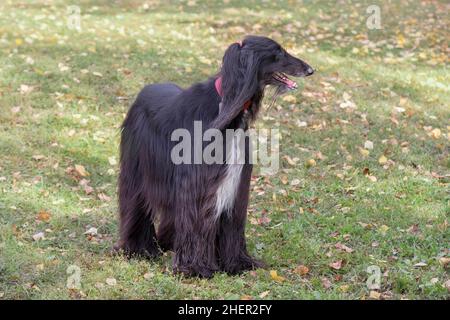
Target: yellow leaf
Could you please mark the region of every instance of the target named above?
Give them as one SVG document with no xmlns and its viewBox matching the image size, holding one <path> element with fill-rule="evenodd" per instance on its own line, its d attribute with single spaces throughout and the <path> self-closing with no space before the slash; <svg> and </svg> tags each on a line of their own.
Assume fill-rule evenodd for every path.
<svg viewBox="0 0 450 320">
<path fill-rule="evenodd" d="M 282 282 L 286 279 L 283 277 L 278 275 L 276 270 L 271 270 L 270 273 L 271 278 L 275 281 L 278 282 Z"/>
<path fill-rule="evenodd" d="M 75 165 L 75 169 L 76 171 L 79 175 L 84 177 L 89 175 L 89 173 L 85 170 L 84 166 L 80 165 Z"/>
<path fill-rule="evenodd" d="M 297 101 L 296 97 L 292 95 L 287 95 L 283 97 L 283 101 L 290 103 L 296 103 Z"/>
<path fill-rule="evenodd" d="M 370 153 L 369 150 L 363 148 L 359 148 L 359 150 L 360 154 L 364 157 L 368 157 Z"/>
<path fill-rule="evenodd" d="M 378 159 L 379 164 L 383 165 L 387 163 L 388 159 L 383 155 Z"/>
<path fill-rule="evenodd" d="M 439 139 L 441 137 L 441 133 L 442 134 L 440 129 L 438 128 L 436 128 L 431 131 L 431 136 L 435 139 Z"/>
<path fill-rule="evenodd" d="M 403 48 L 405 44 L 406 40 L 404 36 L 401 33 L 397 35 L 397 46 L 401 48 Z"/>
<path fill-rule="evenodd" d="M 343 285 L 339 287 L 339 289 L 340 291 L 345 293 L 346 292 L 349 290 L 349 285 Z"/>
<path fill-rule="evenodd" d="M 306 163 L 306 167 L 312 167 L 316 166 L 316 161 L 313 159 L 309 159 Z"/>
<path fill-rule="evenodd" d="M 381 293 L 380 293 L 376 291 L 370 291 L 369 298 L 377 300 L 379 300 L 381 296 Z"/>
<path fill-rule="evenodd" d="M 378 229 L 381 234 L 385 235 L 386 233 L 389 229 L 389 227 L 385 225 L 383 225 L 378 228 L 380 229 Z"/>
</svg>

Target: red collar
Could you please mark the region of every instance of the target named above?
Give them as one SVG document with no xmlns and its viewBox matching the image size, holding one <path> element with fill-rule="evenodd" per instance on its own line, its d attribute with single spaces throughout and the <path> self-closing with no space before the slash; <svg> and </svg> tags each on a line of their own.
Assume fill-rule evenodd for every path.
<svg viewBox="0 0 450 320">
<path fill-rule="evenodd" d="M 215 87 L 217 92 L 220 97 L 223 97 L 222 84 L 222 77 L 218 77 L 215 81 Z M 243 110 L 246 110 L 251 106 L 252 102 L 253 101 L 249 100 L 245 102 L 243 106 Z"/>
</svg>

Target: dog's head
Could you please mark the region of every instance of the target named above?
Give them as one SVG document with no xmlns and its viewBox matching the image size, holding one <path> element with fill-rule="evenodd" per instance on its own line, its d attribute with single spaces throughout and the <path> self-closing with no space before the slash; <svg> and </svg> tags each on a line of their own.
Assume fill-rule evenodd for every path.
<svg viewBox="0 0 450 320">
<path fill-rule="evenodd" d="M 311 76 L 314 72 L 313 68 L 303 61 L 291 55 L 276 42 L 269 38 L 258 36 L 247 36 L 242 42 L 238 42 L 229 46 L 224 55 L 222 68 L 220 73 L 222 77 L 223 103 L 221 111 L 213 123 L 213 127 L 220 129 L 225 128 L 242 110 L 242 106 L 256 95 L 262 96 L 265 86 L 272 85 L 277 87 L 277 92 L 281 93 L 298 88 L 296 83 L 287 76 L 300 77 Z"/>
</svg>

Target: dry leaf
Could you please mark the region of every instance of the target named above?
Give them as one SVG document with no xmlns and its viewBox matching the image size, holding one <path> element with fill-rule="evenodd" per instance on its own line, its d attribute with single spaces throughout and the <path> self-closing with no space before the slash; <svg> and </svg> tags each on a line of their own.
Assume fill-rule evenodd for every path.
<svg viewBox="0 0 450 320">
<path fill-rule="evenodd" d="M 93 227 L 89 228 L 84 234 L 85 234 L 89 235 L 94 236 L 98 234 L 98 232 L 97 228 Z"/>
<path fill-rule="evenodd" d="M 367 140 L 366 142 L 365 140 L 364 147 L 365 149 L 372 150 L 374 146 L 372 141 Z"/>
<path fill-rule="evenodd" d="M 352 253 L 354 251 L 353 249 L 349 247 L 344 244 L 340 243 L 336 243 L 335 245 L 335 249 L 336 248 L 340 250 L 344 251 L 348 253 Z"/>
<path fill-rule="evenodd" d="M 378 159 L 379 164 L 383 165 L 387 163 L 388 159 L 383 155 Z"/>
<path fill-rule="evenodd" d="M 306 166 L 307 168 L 316 166 L 316 161 L 313 159 L 309 159 L 308 161 L 307 159 Z"/>
<path fill-rule="evenodd" d="M 44 232 L 39 232 L 35 234 L 32 237 L 34 241 L 37 241 L 45 239 L 45 237 L 43 236 L 45 236 Z"/>
<path fill-rule="evenodd" d="M 420 262 L 413 265 L 415 267 L 423 267 L 427 266 L 427 264 L 423 262 Z"/>
<path fill-rule="evenodd" d="M 441 257 L 439 260 L 440 264 L 444 266 L 444 267 L 448 265 L 450 262 L 450 258 L 448 257 Z"/>
<path fill-rule="evenodd" d="M 286 279 L 283 277 L 278 275 L 276 270 L 271 270 L 270 273 L 271 278 L 275 281 L 278 282 L 282 282 Z"/>
<path fill-rule="evenodd" d="M 369 298 L 376 300 L 379 300 L 381 296 L 381 293 L 380 293 L 376 291 L 370 291 Z"/>
<path fill-rule="evenodd" d="M 116 279 L 114 278 L 107 278 L 105 282 L 109 285 L 111 286 L 115 286 L 117 283 Z"/>
<path fill-rule="evenodd" d="M 48 212 L 44 210 L 41 210 L 38 214 L 37 219 L 41 221 L 48 222 L 50 220 L 51 214 Z"/>
<path fill-rule="evenodd" d="M 304 276 L 304 275 L 308 274 L 309 270 L 309 268 L 303 265 L 301 265 L 297 266 L 294 270 L 294 273 L 296 273 L 300 275 L 300 276 Z"/>
<path fill-rule="evenodd" d="M 382 235 L 386 235 L 386 233 L 389 229 L 389 227 L 385 225 L 383 225 L 379 227 L 378 230 Z"/>
<path fill-rule="evenodd" d="M 324 278 L 321 279 L 322 285 L 325 289 L 329 289 L 332 285 L 332 284 L 329 279 L 324 277 Z"/>
<path fill-rule="evenodd" d="M 97 195 L 99 199 L 103 201 L 108 202 L 111 200 L 111 197 L 108 196 L 103 193 L 100 193 Z"/>
<path fill-rule="evenodd" d="M 89 175 L 90 174 L 86 171 L 84 166 L 80 165 L 75 165 L 75 170 L 80 176 L 85 177 Z"/>
<path fill-rule="evenodd" d="M 330 267 L 336 270 L 340 270 L 342 266 L 342 260 L 338 260 L 329 264 Z"/>
<path fill-rule="evenodd" d="M 360 154 L 364 157 L 368 157 L 370 153 L 367 149 L 361 148 L 359 148 L 359 150 Z"/>
<path fill-rule="evenodd" d="M 264 298 L 270 293 L 270 290 L 268 290 L 263 292 L 258 296 L 263 299 Z"/>
<path fill-rule="evenodd" d="M 292 95 L 288 95 L 284 96 L 282 100 L 289 103 L 296 103 L 297 101 L 296 97 Z"/>
</svg>

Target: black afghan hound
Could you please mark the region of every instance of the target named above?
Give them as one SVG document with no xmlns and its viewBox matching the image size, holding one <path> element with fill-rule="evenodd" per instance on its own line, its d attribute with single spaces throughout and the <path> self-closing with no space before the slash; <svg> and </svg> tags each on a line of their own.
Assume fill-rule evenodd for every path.
<svg viewBox="0 0 450 320">
<path fill-rule="evenodd" d="M 170 156 L 175 143 L 170 136 L 178 128 L 194 133 L 194 121 L 201 121 L 203 128 L 224 131 L 228 129 L 247 129 L 258 113 L 266 85 L 274 85 L 278 94 L 296 88 L 297 84 L 286 75 L 301 77 L 313 74 L 313 69 L 303 61 L 290 55 L 277 42 L 265 37 L 247 36 L 243 41 L 230 45 L 224 55 L 222 68 L 216 76 L 185 89 L 171 83 L 147 85 L 140 93 L 128 113 L 122 127 L 120 151 L 119 201 L 120 211 L 120 239 L 115 248 L 129 255 L 157 256 L 161 250 L 174 250 L 174 272 L 180 272 L 188 276 L 210 277 L 218 270 L 233 274 L 261 266 L 259 262 L 250 257 L 246 248 L 245 227 L 252 166 L 246 154 L 244 164 L 236 165 L 225 163 L 187 163 L 175 164 Z M 222 158 L 229 158 L 225 151 Z M 249 150 L 246 142 L 245 153 Z"/>
</svg>

